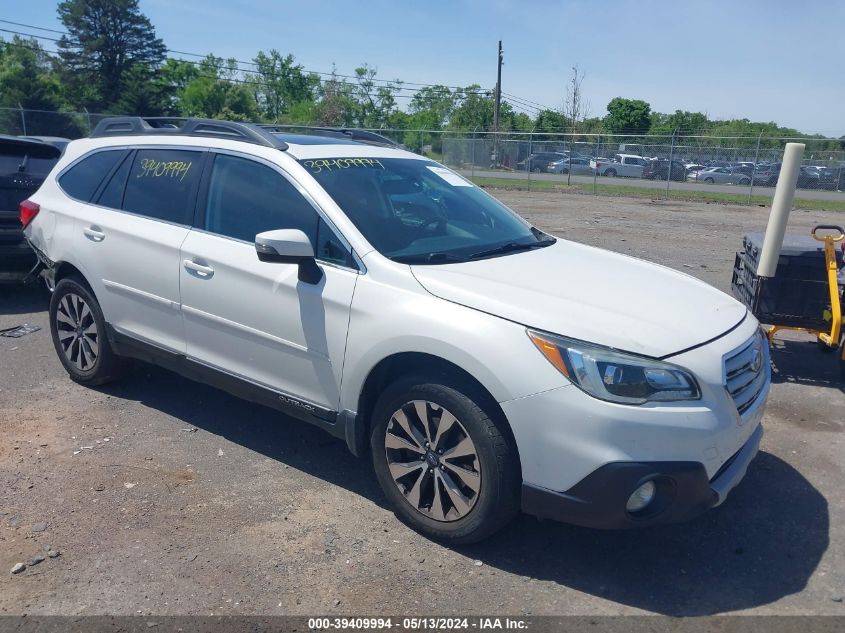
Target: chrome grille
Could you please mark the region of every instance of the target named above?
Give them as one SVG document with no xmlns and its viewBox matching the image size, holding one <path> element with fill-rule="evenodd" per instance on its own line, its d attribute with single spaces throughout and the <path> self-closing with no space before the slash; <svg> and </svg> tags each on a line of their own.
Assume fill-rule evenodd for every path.
<svg viewBox="0 0 845 633">
<path fill-rule="evenodd" d="M 768 347 L 762 334 L 758 332 L 743 346 L 725 358 L 725 387 L 735 403 L 738 412 L 742 414 L 752 406 L 766 385 L 770 374 Z"/>
</svg>

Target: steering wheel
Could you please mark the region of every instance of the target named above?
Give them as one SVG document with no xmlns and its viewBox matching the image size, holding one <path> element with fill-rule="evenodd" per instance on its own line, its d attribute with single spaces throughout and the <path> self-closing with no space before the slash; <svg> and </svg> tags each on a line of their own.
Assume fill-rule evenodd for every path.
<svg viewBox="0 0 845 633">
<path fill-rule="evenodd" d="M 445 231 L 447 223 L 447 219 L 441 216 L 437 216 L 423 221 L 419 226 L 420 232 L 432 231 L 430 232 Z"/>
</svg>

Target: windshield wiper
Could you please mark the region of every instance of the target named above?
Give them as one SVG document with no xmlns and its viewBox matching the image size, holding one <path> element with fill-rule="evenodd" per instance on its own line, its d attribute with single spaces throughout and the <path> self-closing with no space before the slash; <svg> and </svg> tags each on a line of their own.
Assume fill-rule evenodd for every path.
<svg viewBox="0 0 845 633">
<path fill-rule="evenodd" d="M 555 242 L 555 239 L 546 239 L 531 243 L 524 243 L 510 242 L 485 250 L 473 254 L 468 257 L 471 259 L 475 259 L 525 250 L 545 247 Z"/>
<path fill-rule="evenodd" d="M 433 253 L 428 253 L 413 255 L 400 256 L 392 258 L 395 262 L 407 264 L 428 264 L 464 262 L 468 260 L 464 257 L 442 252 L 437 252 Z"/>
</svg>

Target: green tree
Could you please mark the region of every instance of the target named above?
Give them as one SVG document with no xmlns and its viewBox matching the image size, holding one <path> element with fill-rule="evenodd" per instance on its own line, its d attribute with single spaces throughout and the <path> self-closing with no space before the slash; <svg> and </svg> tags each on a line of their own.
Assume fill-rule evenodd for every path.
<svg viewBox="0 0 845 633">
<path fill-rule="evenodd" d="M 269 120 L 274 121 L 282 119 L 301 103 L 314 101 L 316 89 L 319 84 L 319 78 L 314 74 L 306 74 L 303 67 L 295 63 L 293 55 L 282 56 L 277 50 L 271 50 L 268 55 L 261 51 L 254 59 L 256 72 L 248 80 L 256 101 L 264 117 Z"/>
<path fill-rule="evenodd" d="M 442 85 L 422 87 L 415 93 L 410 102 L 408 110 L 411 115 L 418 115 L 417 122 L 430 129 L 443 129 L 447 124 L 456 107 L 458 94 L 447 87 Z"/>
<path fill-rule="evenodd" d="M 604 119 L 604 126 L 606 131 L 615 134 L 646 134 L 651 126 L 651 111 L 650 106 L 646 101 L 616 97 L 609 102 L 607 106 L 608 115 Z"/>
<path fill-rule="evenodd" d="M 396 95 L 401 88 L 401 81 L 395 81 L 380 83 L 376 81 L 377 70 L 365 63 L 364 65 L 355 69 L 355 82 L 350 84 L 351 88 L 349 92 L 350 100 L 349 104 L 352 108 L 352 122 L 356 127 L 377 128 L 386 126 L 391 114 L 397 109 Z"/>
<path fill-rule="evenodd" d="M 570 127 L 568 119 L 561 112 L 545 109 L 538 113 L 535 123 L 535 128 L 537 132 L 544 132 L 560 134 L 569 131 Z"/>
<path fill-rule="evenodd" d="M 651 118 L 651 125 L 650 132 L 654 134 L 671 134 L 676 130 L 681 134 L 707 134 L 713 123 L 707 117 L 705 113 L 676 110 L 673 114 L 652 113 Z"/>
<path fill-rule="evenodd" d="M 457 95 L 457 105 L 450 119 L 449 127 L 456 130 L 471 131 L 475 130 L 482 131 L 492 128 L 494 108 L 493 98 L 490 92 L 483 92 L 478 84 L 473 84 L 459 91 Z"/>
<path fill-rule="evenodd" d="M 136 0 L 64 0 L 58 4 L 58 14 L 69 35 L 62 36 L 58 43 L 59 53 L 63 67 L 62 80 L 68 101 L 78 108 L 86 108 L 96 111 L 106 111 L 115 108 L 127 83 L 134 83 L 142 79 L 150 80 L 152 72 L 158 68 L 164 60 L 166 50 L 163 41 L 156 37 L 154 29 L 148 18 L 141 13 Z"/>
<path fill-rule="evenodd" d="M 80 136 L 83 132 L 82 122 L 69 115 L 57 115 L 53 113 L 66 107 L 61 97 L 61 87 L 55 66 L 55 59 L 45 52 L 36 41 L 15 36 L 10 42 L 0 42 L 0 107 L 32 110 L 26 113 L 26 132 L 30 134 L 41 134 L 73 137 Z M 3 110 L 0 114 L 0 124 L 4 130 L 14 131 L 22 134 L 24 130 L 19 111 Z"/>
<path fill-rule="evenodd" d="M 240 77 L 236 60 L 232 59 L 226 60 L 210 55 L 199 63 L 197 73 L 180 92 L 179 108 L 183 116 L 225 119 L 241 121 L 260 121 L 260 112 L 253 93 Z"/>
<path fill-rule="evenodd" d="M 321 126 L 345 126 L 352 125 L 352 115 L 353 103 L 349 93 L 349 85 L 339 77 L 333 67 L 330 78 L 322 82 L 318 90 L 319 100 L 315 107 L 315 117 L 311 122 Z"/>
</svg>

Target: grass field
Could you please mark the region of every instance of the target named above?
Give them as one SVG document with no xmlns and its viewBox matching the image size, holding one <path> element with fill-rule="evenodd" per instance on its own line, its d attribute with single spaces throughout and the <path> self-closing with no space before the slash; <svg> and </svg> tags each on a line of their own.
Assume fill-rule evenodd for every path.
<svg viewBox="0 0 845 633">
<path fill-rule="evenodd" d="M 521 180 L 505 178 L 475 177 L 469 179 L 480 187 L 510 190 L 529 190 L 546 191 L 551 190 L 574 193 L 607 195 L 612 196 L 658 199 L 666 199 L 666 188 L 644 188 L 627 185 L 612 185 L 597 183 L 595 187 L 592 183 L 576 183 L 569 185 L 557 182 L 544 180 Z M 672 200 L 721 203 L 728 204 L 745 204 L 749 203 L 748 194 L 701 191 L 675 190 L 669 189 L 668 199 Z M 795 208 L 804 209 L 816 209 L 845 212 L 845 201 L 800 198 L 798 193 L 794 201 Z M 752 196 L 750 201 L 752 205 L 770 206 L 771 198 L 767 196 Z"/>
</svg>

